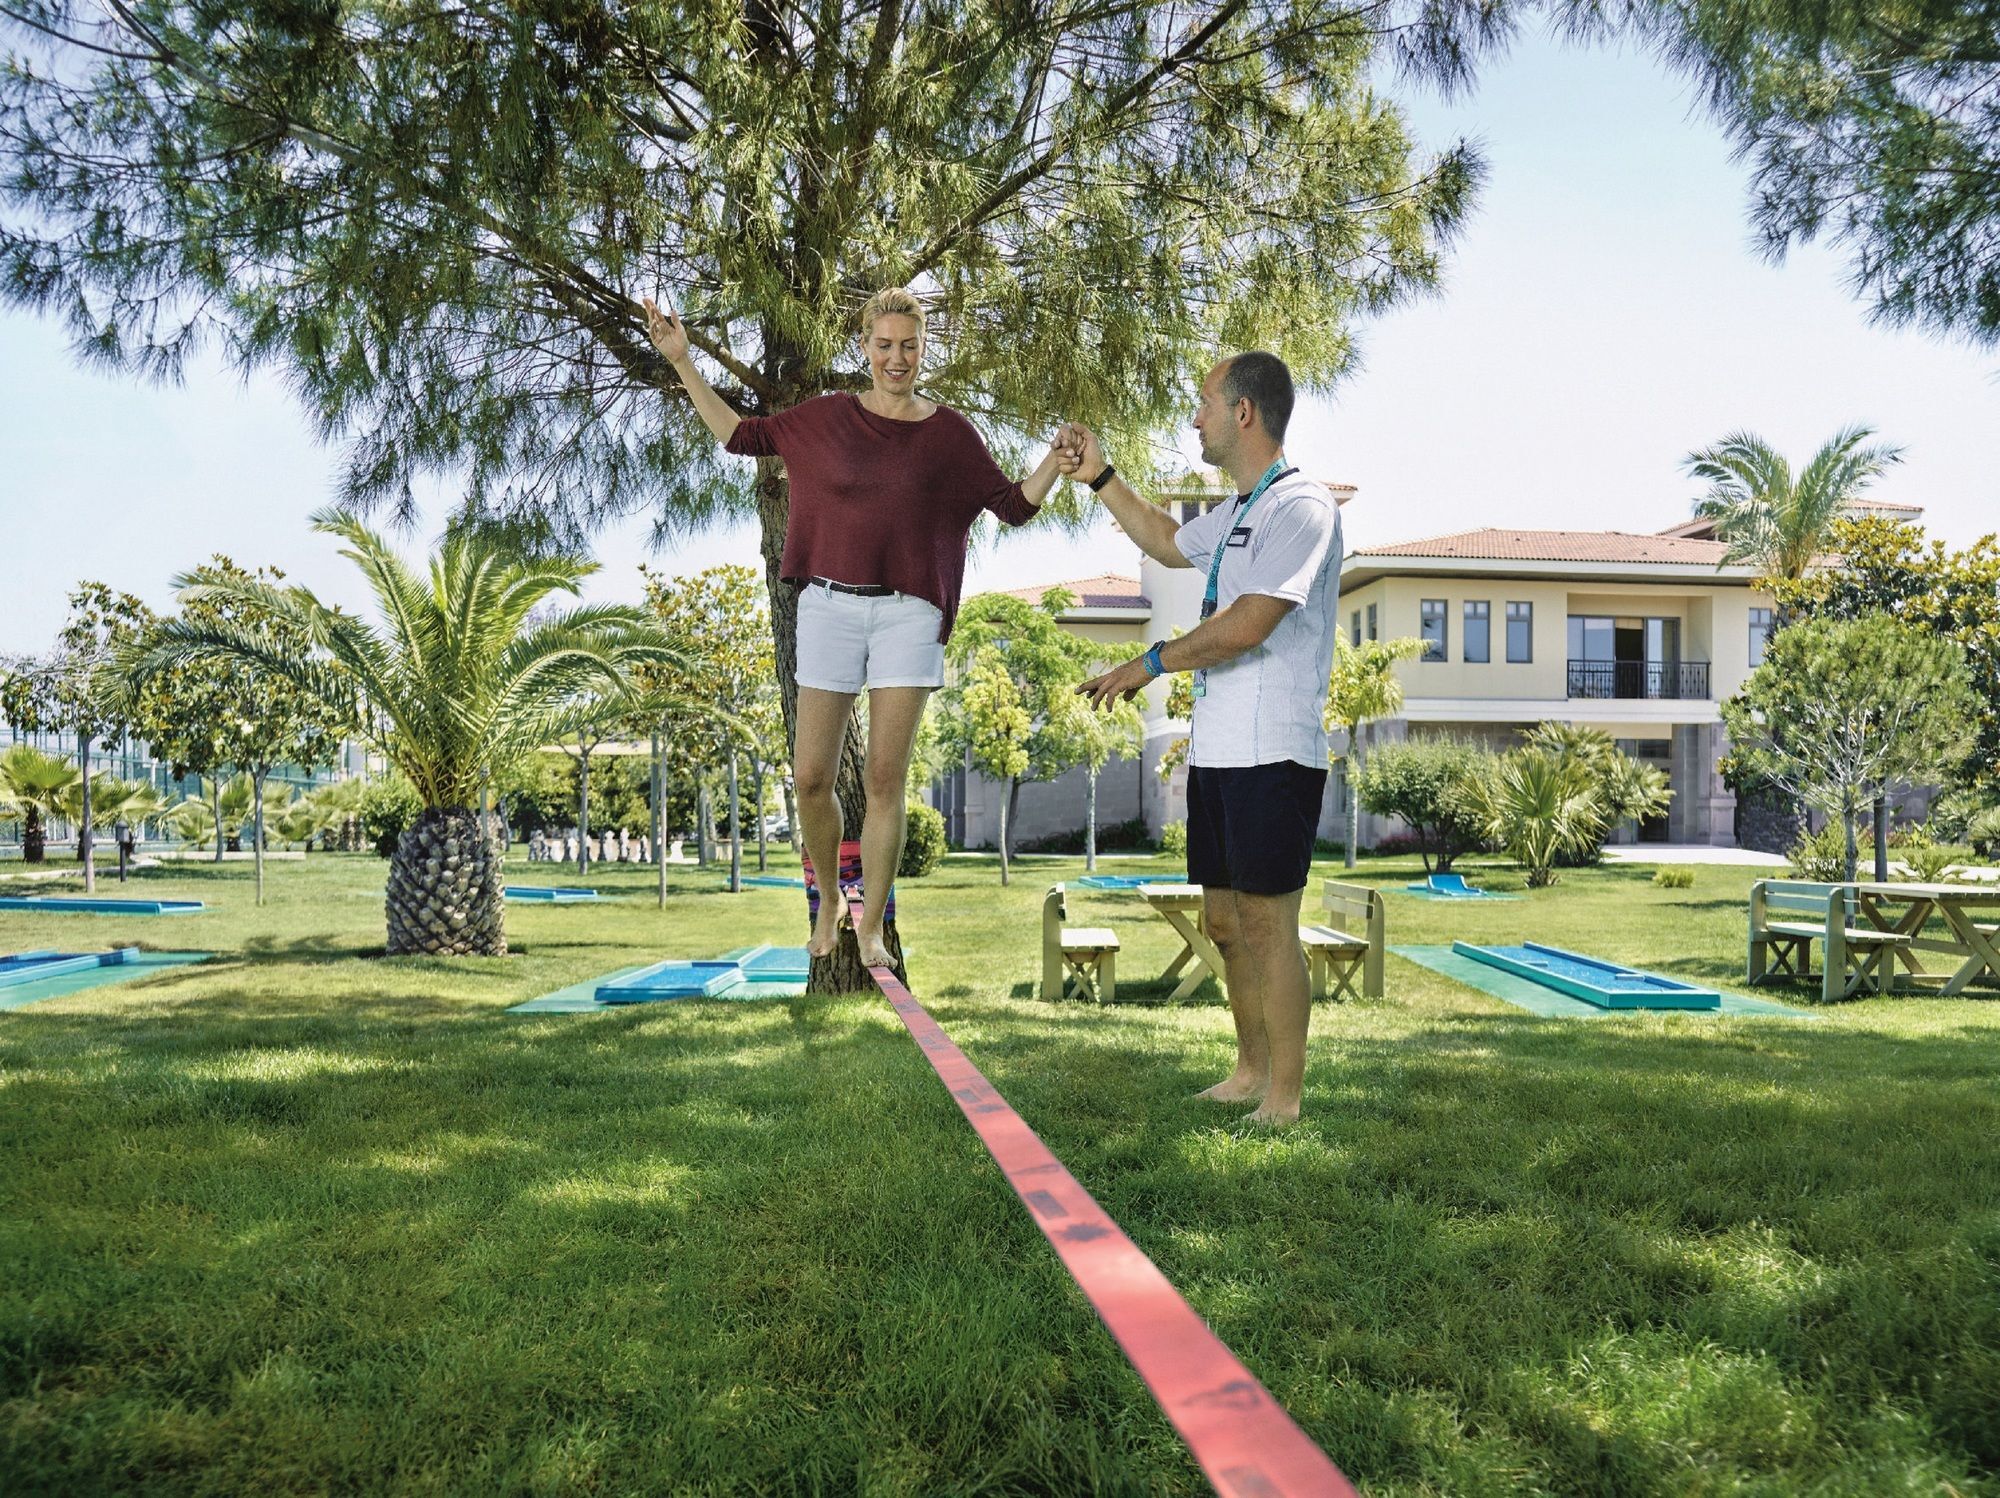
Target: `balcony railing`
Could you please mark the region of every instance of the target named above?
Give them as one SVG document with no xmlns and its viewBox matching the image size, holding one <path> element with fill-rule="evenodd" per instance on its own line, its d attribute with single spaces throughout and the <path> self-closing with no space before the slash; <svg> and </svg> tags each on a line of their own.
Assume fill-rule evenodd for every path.
<svg viewBox="0 0 2000 1498">
<path fill-rule="evenodd" d="M 1569 659 L 1568 664 L 1567 692 L 1568 698 L 1698 700 L 1709 698 L 1708 661 L 1646 662 Z"/>
</svg>

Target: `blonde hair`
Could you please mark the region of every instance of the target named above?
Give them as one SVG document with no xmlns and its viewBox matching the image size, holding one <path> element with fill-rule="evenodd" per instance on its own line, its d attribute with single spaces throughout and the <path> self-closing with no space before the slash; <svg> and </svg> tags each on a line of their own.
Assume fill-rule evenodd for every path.
<svg viewBox="0 0 2000 1498">
<path fill-rule="evenodd" d="M 874 294 L 864 306 L 860 315 L 861 333 L 864 338 L 869 336 L 877 319 L 885 315 L 904 315 L 915 319 L 920 336 L 925 329 L 925 313 L 923 305 L 911 291 L 903 287 L 884 288 Z"/>
</svg>

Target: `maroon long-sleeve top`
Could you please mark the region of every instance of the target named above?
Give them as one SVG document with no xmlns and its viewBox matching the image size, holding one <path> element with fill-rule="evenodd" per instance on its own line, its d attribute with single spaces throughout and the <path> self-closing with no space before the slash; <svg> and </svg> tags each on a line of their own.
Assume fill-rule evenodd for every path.
<svg viewBox="0 0 2000 1498">
<path fill-rule="evenodd" d="M 943 613 L 940 639 L 948 638 L 958 610 L 970 528 L 983 510 L 1008 525 L 1022 525 L 1038 511 L 995 462 L 978 432 L 962 414 L 942 405 L 921 421 L 894 420 L 871 413 L 849 392 L 815 397 L 773 416 L 742 418 L 726 446 L 732 454 L 783 459 L 790 479 L 790 512 L 781 565 L 781 577 L 799 583 L 816 576 L 861 585 L 880 585 L 932 601 Z"/>
</svg>

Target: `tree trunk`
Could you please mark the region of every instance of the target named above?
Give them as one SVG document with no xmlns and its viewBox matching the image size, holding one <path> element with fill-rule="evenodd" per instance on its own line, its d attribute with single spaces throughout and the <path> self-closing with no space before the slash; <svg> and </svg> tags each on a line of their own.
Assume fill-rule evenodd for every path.
<svg viewBox="0 0 2000 1498">
<path fill-rule="evenodd" d="M 461 808 L 426 808 L 400 838 L 389 872 L 386 903 L 389 954 L 506 955 L 502 864 L 476 810 Z"/>
<path fill-rule="evenodd" d="M 1098 771 L 1092 767 L 1088 773 L 1086 844 L 1086 872 L 1095 873 L 1097 865 L 1097 793 Z"/>
<path fill-rule="evenodd" d="M 753 782 L 756 805 L 756 819 L 758 846 L 758 870 L 760 874 L 767 872 L 767 838 L 765 804 L 765 787 L 764 764 L 760 755 L 752 755 Z"/>
<path fill-rule="evenodd" d="M 742 841 L 740 793 L 737 751 L 732 747 L 729 754 L 728 777 L 731 840 L 729 889 L 733 893 L 740 893 L 742 889 L 741 879 L 742 873 L 741 863 Z"/>
<path fill-rule="evenodd" d="M 1888 865 L 1888 802 L 1886 792 L 1877 794 L 1873 804 L 1874 877 L 1877 882 L 1887 882 L 1889 878 Z"/>
<path fill-rule="evenodd" d="M 252 776 L 253 796 L 253 841 L 255 876 L 255 904 L 260 907 L 264 904 L 264 840 L 263 799 L 266 770 L 253 770 Z"/>
<path fill-rule="evenodd" d="M 1011 807 L 1013 798 L 1013 788 L 1016 783 L 1010 776 L 1008 793 L 1001 800 L 998 836 L 1002 885 L 1007 886 L 1010 881 L 1008 846 L 1008 833 Z"/>
<path fill-rule="evenodd" d="M 578 735 L 579 761 L 579 844 L 578 867 L 579 875 L 587 874 L 590 861 L 590 849 L 588 807 L 588 753 L 583 734 Z"/>
<path fill-rule="evenodd" d="M 758 459 L 758 503 L 760 546 L 771 613 L 780 701 L 788 743 L 796 740 L 797 591 L 779 576 L 789 505 L 789 488 L 780 459 Z M 866 805 L 864 770 L 865 745 L 857 712 L 849 716 L 834 785 L 843 813 L 842 840 L 858 840 Z M 873 980 L 861 962 L 853 930 L 843 927 L 835 953 L 812 962 L 808 993 L 858 992 L 873 989 Z M 899 975 L 904 970 L 897 921 L 893 916 L 884 921 L 883 937 Z M 771 407 L 781 409 L 818 392 L 813 389 L 782 389 Z M 773 370 L 785 367 L 789 361 L 783 350 L 773 349 L 766 362 Z M 789 787 L 788 802 L 795 848 L 802 842 Z"/>
<path fill-rule="evenodd" d="M 697 798 L 696 857 L 697 866 L 705 869 L 710 861 L 711 806 L 708 787 L 705 778 L 698 786 Z"/>
<path fill-rule="evenodd" d="M 1844 835 L 1844 880 L 1852 882 L 1857 878 L 1858 860 L 1858 850 L 1856 828 L 1858 808 L 1853 798 L 1849 797 L 1843 801 L 1842 816 Z"/>
<path fill-rule="evenodd" d="M 665 909 L 667 890 L 664 829 L 664 777 L 660 733 L 656 728 L 651 736 L 651 781 L 652 797 L 651 820 L 652 848 L 657 877 L 657 894 L 658 908 Z"/>
<path fill-rule="evenodd" d="M 46 859 L 46 834 L 41 811 L 35 807 L 28 807 L 24 813 L 23 828 L 23 860 L 25 864 L 42 864 Z"/>
<path fill-rule="evenodd" d="M 1344 768 L 1347 794 L 1347 834 L 1342 865 L 1347 869 L 1356 868 L 1360 808 L 1358 787 L 1359 769 L 1358 755 L 1354 742 L 1354 731 L 1351 731 L 1348 751 Z"/>
<path fill-rule="evenodd" d="M 81 790 L 82 817 L 78 833 L 78 858 L 83 870 L 84 890 L 87 895 L 95 892 L 95 874 L 92 844 L 92 792 L 89 762 L 90 735 L 78 734 L 78 756 L 83 776 Z"/>
<path fill-rule="evenodd" d="M 224 844 L 221 810 L 222 790 L 219 775 L 212 774 L 210 780 L 215 820 L 215 852 L 213 862 L 219 865 L 223 862 Z"/>
<path fill-rule="evenodd" d="M 785 811 L 790 845 L 795 855 L 803 846 L 803 841 L 797 818 L 797 809 L 794 788 L 790 776 L 782 776 L 780 780 L 781 795 Z"/>
</svg>

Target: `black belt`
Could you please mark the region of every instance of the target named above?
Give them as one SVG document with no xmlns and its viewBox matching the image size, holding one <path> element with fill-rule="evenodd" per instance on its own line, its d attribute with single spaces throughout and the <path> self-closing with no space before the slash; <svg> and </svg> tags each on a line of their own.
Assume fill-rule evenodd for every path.
<svg viewBox="0 0 2000 1498">
<path fill-rule="evenodd" d="M 837 592 L 866 597 L 884 597 L 893 595 L 897 590 L 883 585 L 861 585 L 846 583 L 823 577 L 815 576 L 809 579 L 811 585 L 822 586 Z"/>
</svg>

